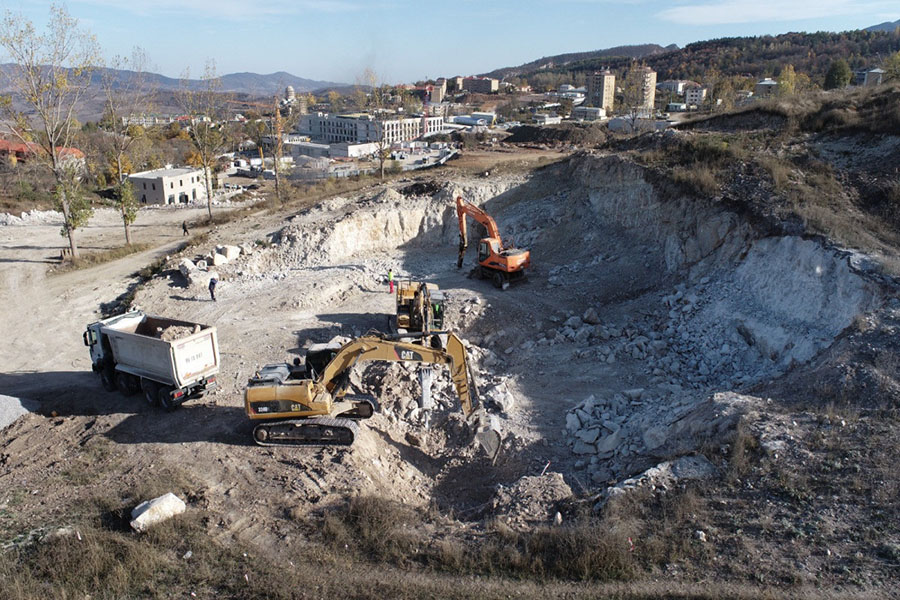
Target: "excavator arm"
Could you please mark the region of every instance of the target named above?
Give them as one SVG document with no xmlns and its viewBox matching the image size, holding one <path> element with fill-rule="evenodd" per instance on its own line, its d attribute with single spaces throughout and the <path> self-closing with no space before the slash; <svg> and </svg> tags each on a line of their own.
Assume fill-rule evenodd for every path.
<svg viewBox="0 0 900 600">
<path fill-rule="evenodd" d="M 446 351 L 420 345 L 371 336 L 360 337 L 344 345 L 322 372 L 316 382 L 317 386 L 323 386 L 336 396 L 342 395 L 342 390 L 336 390 L 336 383 L 342 379 L 342 375 L 356 363 L 364 361 L 413 362 L 448 365 L 453 383 L 460 400 L 463 413 L 468 417 L 475 410 L 477 403 L 476 392 L 473 380 L 470 375 L 465 348 L 461 340 L 455 334 L 449 333 Z"/>
<path fill-rule="evenodd" d="M 487 231 L 487 237 L 500 240 L 500 236 L 498 228 L 494 219 L 480 208 L 462 199 L 459 195 L 456 199 L 456 208 L 459 224 L 459 231 L 460 239 L 459 243 L 458 268 L 461 268 L 467 247 L 467 234 L 466 215 L 470 216 L 476 221 L 485 227 Z"/>
<path fill-rule="evenodd" d="M 259 422 L 253 433 L 256 443 L 264 446 L 333 445 L 351 445 L 359 430 L 354 419 L 371 417 L 374 407 L 364 402 L 347 402 L 346 387 L 349 370 L 360 361 L 412 362 L 448 365 L 453 383 L 460 400 L 462 411 L 476 427 L 474 438 L 493 461 L 499 452 L 501 443 L 500 431 L 478 405 L 477 392 L 462 341 L 450 332 L 445 350 L 374 336 L 363 336 L 345 344 L 314 380 L 287 378 L 291 365 L 268 365 L 249 382 L 245 395 L 246 412 L 251 419 Z"/>
</svg>

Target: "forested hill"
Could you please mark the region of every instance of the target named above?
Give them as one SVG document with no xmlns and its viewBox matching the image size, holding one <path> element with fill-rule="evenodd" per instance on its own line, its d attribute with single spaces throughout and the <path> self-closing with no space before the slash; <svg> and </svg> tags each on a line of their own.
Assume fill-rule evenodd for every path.
<svg viewBox="0 0 900 600">
<path fill-rule="evenodd" d="M 670 51 L 678 48 L 675 44 L 665 47 L 654 44 L 620 46 L 599 50 L 563 54 L 545 57 L 514 67 L 507 67 L 493 70 L 482 75 L 501 79 L 556 67 L 563 68 L 574 63 L 589 60 L 603 60 L 608 61 L 612 58 L 641 58 Z"/>
<path fill-rule="evenodd" d="M 674 79 L 691 79 L 702 81 L 708 72 L 717 71 L 724 75 L 748 75 L 754 77 L 777 76 L 784 65 L 791 64 L 797 72 L 806 74 L 815 82 L 821 83 L 832 61 L 841 58 L 846 59 L 852 69 L 876 67 L 885 57 L 900 50 L 900 31 L 874 31 L 857 30 L 845 32 L 790 33 L 774 36 L 723 38 L 689 44 L 681 49 L 645 57 L 640 61 L 658 72 L 657 80 Z M 620 70 L 627 68 L 632 62 L 631 58 L 580 60 L 563 66 L 544 69 L 540 72 L 523 73 L 519 76 L 533 84 L 547 79 L 549 74 L 563 75 L 566 79 L 583 80 L 585 73 L 604 67 Z"/>
</svg>

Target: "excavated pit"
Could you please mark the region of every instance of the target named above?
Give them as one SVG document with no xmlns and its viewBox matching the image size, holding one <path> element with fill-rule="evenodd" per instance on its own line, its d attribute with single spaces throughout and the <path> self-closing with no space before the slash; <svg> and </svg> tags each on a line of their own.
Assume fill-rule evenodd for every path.
<svg viewBox="0 0 900 600">
<path fill-rule="evenodd" d="M 436 282 L 448 295 L 447 323 L 467 341 L 485 403 L 499 418 L 506 438 L 498 461 L 492 465 L 471 445 L 471 430 L 459 413 L 449 378 L 439 373 L 432 388 L 437 405 L 430 430 L 424 430 L 416 371 L 399 364 L 359 365 L 352 374 L 355 388 L 381 397 L 383 411 L 364 426 L 363 438 L 342 460 L 348 471 L 359 472 L 348 488 L 390 495 L 418 506 L 434 500 L 466 519 L 514 513 L 521 523 L 543 522 L 553 516 L 552 506 L 567 490 L 580 495 L 596 494 L 668 460 L 664 473 L 710 474 L 716 467 L 695 453 L 704 445 L 726 438 L 741 414 L 759 407 L 752 386 L 802 366 L 824 349 L 861 314 L 878 306 L 882 299 L 877 283 L 857 268 L 854 255 L 807 238 L 763 235 L 737 213 L 712 202 L 687 198 L 648 180 L 641 167 L 614 157 L 579 156 L 524 177 L 447 182 L 386 190 L 356 198 L 335 198 L 296 216 L 271 238 L 273 245 L 223 267 L 222 296 L 237 295 L 260 311 L 282 311 L 297 354 L 309 343 L 327 341 L 335 334 L 358 335 L 371 328 L 384 330 L 394 303 L 384 280 L 390 268 L 399 277 Z M 529 280 L 504 292 L 466 274 L 475 259 L 473 243 L 464 270 L 456 270 L 457 224 L 452 200 L 459 194 L 494 215 L 504 237 L 533 252 Z M 219 330 L 248 328 L 241 317 L 224 317 Z M 276 339 L 260 357 L 276 360 L 283 352 Z M 249 358 L 238 369 L 254 368 Z M 472 226 L 473 241 L 482 232 Z M 221 333 L 224 352 L 229 343 Z"/>
</svg>

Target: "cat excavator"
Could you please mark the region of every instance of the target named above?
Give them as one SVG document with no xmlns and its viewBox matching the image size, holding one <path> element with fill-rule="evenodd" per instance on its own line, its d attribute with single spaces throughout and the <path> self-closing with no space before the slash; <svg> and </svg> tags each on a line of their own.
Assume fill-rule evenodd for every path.
<svg viewBox="0 0 900 600">
<path fill-rule="evenodd" d="M 459 224 L 459 251 L 457 268 L 461 268 L 468 243 L 466 221 L 468 215 L 487 229 L 487 236 L 479 241 L 477 258 L 478 264 L 473 273 L 479 278 L 491 279 L 495 286 L 505 290 L 511 282 L 524 278 L 526 269 L 530 267 L 530 251 L 513 247 L 505 248 L 497 226 L 493 218 L 480 208 L 462 199 L 462 197 L 456 197 L 456 208 Z"/>
<path fill-rule="evenodd" d="M 462 341 L 455 334 L 449 333 L 445 350 L 399 341 L 397 337 L 378 334 L 365 335 L 339 346 L 322 344 L 311 347 L 307 354 L 305 366 L 301 369 L 297 358 L 293 367 L 286 363 L 266 365 L 249 380 L 245 393 L 245 412 L 251 420 L 260 423 L 252 430 L 255 443 L 265 446 L 351 445 L 359 432 L 358 420 L 371 417 L 379 407 L 375 397 L 348 394 L 350 369 L 361 361 L 377 361 L 446 364 L 466 418 L 477 421 L 475 439 L 493 461 L 500 450 L 500 435 L 478 403 L 477 393 Z"/>
<path fill-rule="evenodd" d="M 439 333 L 444 327 L 444 295 L 437 285 L 432 283 L 407 281 L 400 281 L 397 286 L 396 297 L 396 315 L 394 320 L 391 324 L 391 328 L 402 337 L 408 337 L 407 334 L 422 334 L 419 338 L 421 343 L 439 349 L 443 347 L 444 341 Z"/>
</svg>

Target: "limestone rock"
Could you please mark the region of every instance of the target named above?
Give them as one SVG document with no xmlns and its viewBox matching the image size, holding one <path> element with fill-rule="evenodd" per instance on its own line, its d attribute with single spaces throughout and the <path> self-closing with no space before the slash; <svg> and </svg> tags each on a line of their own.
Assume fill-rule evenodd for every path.
<svg viewBox="0 0 900 600">
<path fill-rule="evenodd" d="M 601 322 L 600 318 L 597 312 L 593 307 L 589 307 L 582 316 L 582 320 L 586 323 L 592 325 L 596 325 Z"/>
<path fill-rule="evenodd" d="M 240 256 L 241 252 L 241 248 L 237 246 L 231 245 L 221 245 L 216 247 L 216 254 L 220 254 L 224 256 L 229 262 L 234 260 Z"/>
<path fill-rule="evenodd" d="M 145 531 L 151 526 L 169 519 L 186 511 L 186 506 L 184 502 L 171 492 L 154 499 L 143 502 L 133 509 L 131 514 L 132 518 L 130 524 L 133 529 L 139 532 Z"/>
</svg>

